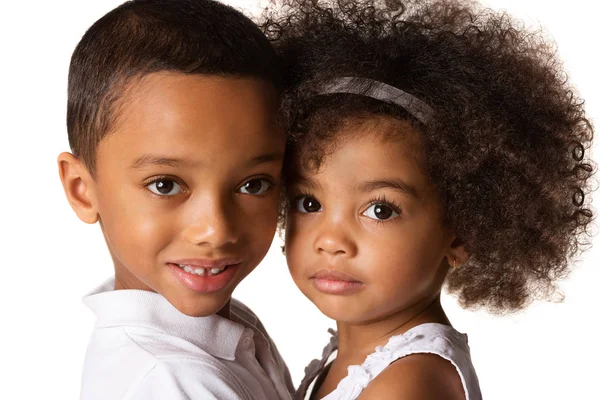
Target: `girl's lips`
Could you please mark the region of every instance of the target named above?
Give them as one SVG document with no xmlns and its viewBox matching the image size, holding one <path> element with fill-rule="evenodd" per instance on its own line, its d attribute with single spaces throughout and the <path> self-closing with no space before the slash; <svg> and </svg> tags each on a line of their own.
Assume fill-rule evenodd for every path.
<svg viewBox="0 0 600 400">
<path fill-rule="evenodd" d="M 310 279 L 315 288 L 323 293 L 337 295 L 345 295 L 355 293 L 365 285 L 351 276 L 339 271 L 331 270 L 320 270 L 313 275 Z"/>
<path fill-rule="evenodd" d="M 314 274 L 310 279 L 320 279 L 336 281 L 342 281 L 358 283 L 363 283 L 349 275 L 339 271 L 325 269 L 321 269 Z"/>
</svg>

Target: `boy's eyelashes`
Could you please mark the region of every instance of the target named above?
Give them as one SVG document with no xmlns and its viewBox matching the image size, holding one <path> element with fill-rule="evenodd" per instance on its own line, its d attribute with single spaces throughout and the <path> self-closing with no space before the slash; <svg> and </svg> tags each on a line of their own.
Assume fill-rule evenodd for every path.
<svg viewBox="0 0 600 400">
<path fill-rule="evenodd" d="M 183 193 L 186 191 L 182 182 L 180 182 L 178 178 L 167 176 L 158 176 L 152 178 L 143 185 L 156 197 L 162 198 L 166 198 L 174 196 Z"/>
<path fill-rule="evenodd" d="M 266 177 L 256 177 L 248 180 L 238 188 L 238 193 L 251 195 L 258 196 L 265 194 L 276 186 L 276 184 L 273 180 Z"/>
<path fill-rule="evenodd" d="M 381 195 L 367 202 L 367 205 L 361 213 L 361 215 L 378 222 L 383 222 L 393 220 L 401 215 L 401 207 L 393 201 L 385 198 L 385 196 Z M 321 212 L 323 208 L 322 204 L 311 194 L 303 192 L 296 192 L 291 198 L 289 206 L 292 210 L 302 214 L 307 214 Z"/>
<path fill-rule="evenodd" d="M 166 176 L 157 176 L 152 178 L 144 183 L 144 187 L 157 197 L 163 198 L 167 198 L 187 193 L 189 190 L 183 181 L 176 177 L 164 175 Z M 264 195 L 278 185 L 273 178 L 265 176 L 260 176 L 247 179 L 236 189 L 237 193 L 246 195 L 259 196 Z"/>
</svg>

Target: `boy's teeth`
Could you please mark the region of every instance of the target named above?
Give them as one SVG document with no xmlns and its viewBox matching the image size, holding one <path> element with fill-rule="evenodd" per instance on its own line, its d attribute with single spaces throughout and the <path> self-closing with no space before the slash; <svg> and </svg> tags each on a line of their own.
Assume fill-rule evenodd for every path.
<svg viewBox="0 0 600 400">
<path fill-rule="evenodd" d="M 201 276 L 210 275 L 208 276 L 216 275 L 224 271 L 225 267 L 221 268 L 193 268 L 187 265 L 179 265 L 179 267 L 183 269 L 186 272 Z"/>
</svg>

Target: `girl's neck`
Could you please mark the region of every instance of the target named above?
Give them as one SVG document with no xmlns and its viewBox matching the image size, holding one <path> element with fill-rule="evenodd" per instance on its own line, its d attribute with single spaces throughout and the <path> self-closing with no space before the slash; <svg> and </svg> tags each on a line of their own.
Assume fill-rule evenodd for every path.
<svg viewBox="0 0 600 400">
<path fill-rule="evenodd" d="M 338 357 L 350 356 L 352 354 L 371 354 L 377 346 L 385 345 L 392 336 L 399 335 L 404 333 L 414 327 L 426 323 L 438 323 L 451 325 L 442 308 L 440 300 L 439 292 L 435 297 L 426 299 L 406 309 L 400 310 L 382 319 L 360 324 L 341 322 L 338 321 L 337 325 L 339 342 L 338 349 Z"/>
</svg>

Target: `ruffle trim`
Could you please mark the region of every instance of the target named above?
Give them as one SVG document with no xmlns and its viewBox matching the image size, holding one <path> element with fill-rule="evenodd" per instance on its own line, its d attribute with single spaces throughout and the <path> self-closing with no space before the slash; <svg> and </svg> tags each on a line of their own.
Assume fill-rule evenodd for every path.
<svg viewBox="0 0 600 400">
<path fill-rule="evenodd" d="M 448 339 L 454 337 L 452 341 L 457 340 L 467 344 L 467 335 L 457 332 L 452 327 L 439 326 L 439 324 L 423 324 L 412 329 L 401 335 L 394 336 L 389 339 L 386 345 L 376 347 L 375 351 L 369 355 L 361 365 L 353 365 L 348 367 L 348 375 L 340 381 L 336 389 L 322 400 L 355 400 L 370 382 L 382 372 L 385 368 L 398 359 L 410 354 L 423 352 L 427 348 L 434 348 L 444 352 L 444 348 L 454 347 Z M 312 360 L 305 369 L 305 376 L 298 389 L 296 399 L 302 399 L 311 383 L 316 379 L 326 366 L 327 361 L 331 355 L 338 347 L 338 339 L 336 330 L 330 329 L 328 331 L 332 336 L 328 345 L 324 348 L 321 359 Z M 425 347 L 422 340 L 429 342 Z"/>
<path fill-rule="evenodd" d="M 416 333 L 408 332 L 404 334 L 392 337 L 385 346 L 379 346 L 367 357 L 362 365 L 355 365 L 348 367 L 348 375 L 343 379 L 339 383 L 336 390 L 337 398 L 346 400 L 355 399 L 378 374 L 384 369 L 399 358 L 410 353 L 410 346 L 405 345 L 412 339 L 416 337 Z"/>
</svg>

